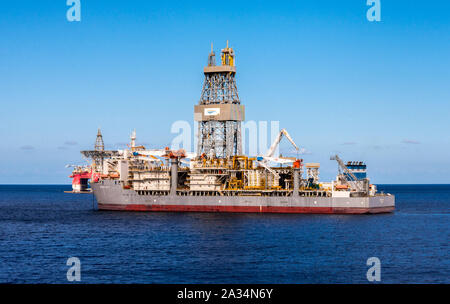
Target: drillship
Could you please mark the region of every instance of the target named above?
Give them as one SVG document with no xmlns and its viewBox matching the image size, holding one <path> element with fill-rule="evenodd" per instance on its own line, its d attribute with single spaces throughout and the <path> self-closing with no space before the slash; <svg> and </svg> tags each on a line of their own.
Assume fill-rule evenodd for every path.
<svg viewBox="0 0 450 304">
<path fill-rule="evenodd" d="M 275 152 L 282 138 L 286 137 L 298 151 L 297 146 L 286 130 L 282 130 L 265 155 L 252 157 L 244 156 L 242 152 L 241 131 L 241 122 L 245 120 L 245 109 L 239 98 L 235 79 L 236 71 L 234 50 L 227 43 L 227 47 L 221 50 L 220 65 L 216 65 L 215 53 L 212 49 L 204 73 L 205 78 L 200 100 L 194 107 L 194 120 L 198 122 L 197 154 L 181 150 L 161 149 L 147 149 L 143 146 L 136 146 L 136 132 L 132 133 L 129 148 L 124 150 L 105 150 L 102 135 L 98 132 L 95 149 L 90 151 L 81 151 L 82 155 L 91 160 L 91 189 L 96 198 L 99 210 L 149 211 L 239 212 L 304 213 L 355 214 L 392 212 L 395 207 L 395 197 L 390 194 L 377 193 L 376 186 L 371 184 L 366 175 L 366 165 L 361 162 L 345 162 L 337 155 L 330 157 L 338 163 L 338 173 L 336 179 L 330 182 L 320 182 L 319 177 L 320 163 L 305 163 L 297 157 L 292 158 L 278 157 Z"/>
</svg>

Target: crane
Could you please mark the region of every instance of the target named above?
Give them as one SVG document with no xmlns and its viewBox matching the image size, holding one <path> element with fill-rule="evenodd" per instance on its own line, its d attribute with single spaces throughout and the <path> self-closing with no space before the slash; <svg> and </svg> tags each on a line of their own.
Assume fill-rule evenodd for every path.
<svg viewBox="0 0 450 304">
<path fill-rule="evenodd" d="M 345 174 L 343 175 L 345 176 L 347 181 L 354 182 L 358 191 L 362 191 L 363 190 L 359 182 L 358 183 L 358 178 L 349 170 L 342 160 L 338 155 L 335 155 L 330 157 L 330 160 L 336 160 L 341 170 L 342 169 L 343 170 Z"/>
<path fill-rule="evenodd" d="M 284 135 L 291 143 L 295 148 L 298 152 L 299 150 L 299 149 L 289 134 L 286 129 L 282 129 L 275 140 L 272 144 L 267 153 L 265 157 L 269 158 L 273 157 L 274 154 L 276 149 L 280 142 L 283 136 Z"/>
<path fill-rule="evenodd" d="M 259 157 L 257 157 L 257 163 L 263 167 L 268 171 L 273 174 L 276 179 L 280 179 L 280 178 L 279 174 L 268 165 L 269 162 L 274 162 L 282 164 L 287 163 L 291 163 L 295 161 L 295 160 L 284 158 L 273 157 L 274 154 L 276 149 L 284 135 L 291 143 L 295 148 L 298 152 L 300 150 L 299 149 L 289 134 L 286 129 L 282 129 L 276 138 L 267 152 L 265 156 Z"/>
<path fill-rule="evenodd" d="M 257 163 L 259 164 L 271 173 L 273 174 L 275 178 L 279 180 L 280 179 L 280 175 L 274 170 L 267 165 L 264 161 L 258 161 L 257 159 Z"/>
<path fill-rule="evenodd" d="M 183 149 L 175 150 L 170 150 L 168 147 L 164 149 L 145 150 L 133 152 L 133 156 L 137 159 L 146 160 L 152 162 L 161 162 L 163 165 L 163 161 L 159 158 L 165 158 L 167 159 L 172 158 L 176 158 L 180 160 L 183 164 L 189 165 L 190 159 L 195 158 L 197 155 L 193 152 L 187 152 Z"/>
</svg>

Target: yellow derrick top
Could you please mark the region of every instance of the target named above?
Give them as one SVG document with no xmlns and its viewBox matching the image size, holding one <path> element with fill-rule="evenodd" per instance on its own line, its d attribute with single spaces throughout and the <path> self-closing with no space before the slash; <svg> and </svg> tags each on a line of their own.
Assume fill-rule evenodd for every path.
<svg viewBox="0 0 450 304">
<path fill-rule="evenodd" d="M 234 50 L 228 46 L 228 39 L 226 48 L 222 49 L 222 55 L 221 57 L 222 61 L 222 65 L 227 66 L 234 66 Z"/>
</svg>

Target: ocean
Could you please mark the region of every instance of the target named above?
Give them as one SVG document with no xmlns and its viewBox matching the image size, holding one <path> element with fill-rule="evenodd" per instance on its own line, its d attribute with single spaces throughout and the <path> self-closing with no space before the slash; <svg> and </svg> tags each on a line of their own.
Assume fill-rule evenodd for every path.
<svg viewBox="0 0 450 304">
<path fill-rule="evenodd" d="M 381 269 L 380 283 L 450 283 L 449 243 L 450 239 L 450 185 L 378 185 L 379 190 L 394 194 L 396 198 L 396 212 L 389 214 L 361 215 L 261 214 L 227 213 L 152 213 L 97 211 L 92 194 L 67 194 L 62 191 L 71 190 L 71 185 L 0 185 L 0 283 L 67 283 L 67 259 L 77 257 L 81 263 L 81 283 L 369 283 L 365 274 L 372 265 L 365 264 L 370 257 L 379 258 Z"/>
</svg>

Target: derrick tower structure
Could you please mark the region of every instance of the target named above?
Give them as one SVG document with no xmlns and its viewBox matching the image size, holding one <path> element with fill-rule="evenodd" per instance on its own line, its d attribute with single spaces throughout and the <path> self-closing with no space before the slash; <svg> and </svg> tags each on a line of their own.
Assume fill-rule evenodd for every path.
<svg viewBox="0 0 450 304">
<path fill-rule="evenodd" d="M 242 155 L 241 123 L 245 118 L 245 108 L 240 102 L 235 78 L 236 72 L 234 50 L 228 46 L 227 40 L 227 47 L 221 50 L 221 65 L 216 65 L 215 54 L 212 47 L 208 59 L 208 64 L 204 69 L 205 76 L 201 96 L 199 103 L 194 109 L 194 118 L 198 123 L 198 138 L 197 155 L 205 153 L 208 157 L 226 158 L 236 155 Z"/>
<path fill-rule="evenodd" d="M 98 131 L 97 135 L 94 149 L 97 151 L 104 151 L 104 143 L 102 135 L 100 129 L 98 129 Z"/>
<path fill-rule="evenodd" d="M 95 155 L 96 156 L 92 157 L 94 168 L 95 168 L 100 172 L 104 171 L 103 170 L 103 162 L 104 158 L 103 155 L 104 147 L 104 143 L 102 135 L 100 128 L 99 127 L 95 143 L 94 150 Z"/>
</svg>

